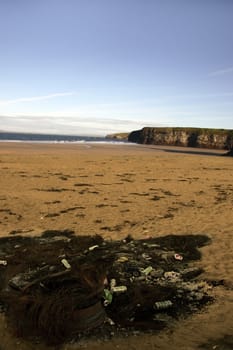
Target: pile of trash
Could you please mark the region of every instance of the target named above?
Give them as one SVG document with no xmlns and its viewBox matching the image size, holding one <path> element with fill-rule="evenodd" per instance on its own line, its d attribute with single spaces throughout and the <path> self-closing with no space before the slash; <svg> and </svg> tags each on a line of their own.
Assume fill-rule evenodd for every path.
<svg viewBox="0 0 233 350">
<path fill-rule="evenodd" d="M 46 231 L 39 237 L 25 237 L 17 235 L 0 238 L 0 312 L 4 312 L 9 322 L 18 336 L 40 339 L 50 344 L 60 344 L 66 341 L 96 334 L 109 337 L 120 334 L 128 334 L 135 332 L 159 330 L 172 324 L 174 320 L 196 311 L 212 300 L 210 291 L 213 287 L 212 282 L 201 279 L 202 269 L 193 264 L 202 257 L 198 248 L 210 243 L 209 237 L 202 235 L 169 236 L 136 240 L 129 236 L 120 241 L 105 240 L 100 236 L 77 236 L 71 231 Z"/>
</svg>

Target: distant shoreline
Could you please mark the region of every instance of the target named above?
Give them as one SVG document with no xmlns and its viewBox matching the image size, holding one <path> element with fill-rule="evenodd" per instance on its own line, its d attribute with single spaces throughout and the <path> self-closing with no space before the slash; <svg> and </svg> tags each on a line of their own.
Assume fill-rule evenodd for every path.
<svg viewBox="0 0 233 350">
<path fill-rule="evenodd" d="M 0 132 L 0 141 L 36 141 L 65 142 L 76 142 L 81 141 L 79 142 L 86 141 L 106 141 L 105 137 L 92 136 L 84 135 L 74 135 L 54 134 L 50 134 L 30 133 L 4 132 Z"/>
</svg>

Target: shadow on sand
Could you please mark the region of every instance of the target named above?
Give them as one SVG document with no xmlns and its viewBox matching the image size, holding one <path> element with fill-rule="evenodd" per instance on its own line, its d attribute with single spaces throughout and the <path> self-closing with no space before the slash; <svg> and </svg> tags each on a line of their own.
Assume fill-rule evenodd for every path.
<svg viewBox="0 0 233 350">
<path fill-rule="evenodd" d="M 207 149 L 209 150 L 201 149 L 188 148 L 180 149 L 178 146 L 176 149 L 176 146 L 168 147 L 154 146 L 149 148 L 154 150 L 161 151 L 162 151 L 170 153 L 189 154 L 199 155 L 216 156 L 222 156 L 226 155 L 226 151 L 220 150 L 213 150 Z"/>
</svg>

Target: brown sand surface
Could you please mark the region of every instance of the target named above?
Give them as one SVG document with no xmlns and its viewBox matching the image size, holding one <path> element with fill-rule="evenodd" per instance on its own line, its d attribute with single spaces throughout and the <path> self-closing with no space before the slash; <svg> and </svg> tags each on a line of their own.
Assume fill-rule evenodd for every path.
<svg viewBox="0 0 233 350">
<path fill-rule="evenodd" d="M 82 348 L 91 349 L 138 349 L 185 350 L 198 349 L 200 345 L 233 333 L 233 268 L 232 264 L 233 248 L 232 238 L 233 218 L 233 158 L 221 157 L 222 151 L 212 151 L 163 147 L 131 145 L 58 144 L 0 143 L 0 236 L 18 233 L 24 235 L 39 235 L 42 231 L 50 229 L 73 229 L 77 235 L 86 235 L 101 234 L 104 238 L 121 239 L 129 234 L 136 238 L 155 237 L 170 234 L 207 234 L 213 242 L 202 249 L 202 259 L 196 263 L 205 269 L 204 277 L 214 280 L 224 279 L 224 285 L 214 288 L 215 302 L 199 312 L 187 318 L 175 322 L 173 328 L 156 334 L 137 335 L 122 339 L 114 338 L 110 341 L 99 341 L 87 343 L 63 345 L 63 349 L 69 350 Z M 0 349 L 48 349 L 42 344 L 32 344 L 16 337 L 6 324 L 3 314 L 0 314 Z M 228 348 L 214 347 L 223 350 Z"/>
</svg>

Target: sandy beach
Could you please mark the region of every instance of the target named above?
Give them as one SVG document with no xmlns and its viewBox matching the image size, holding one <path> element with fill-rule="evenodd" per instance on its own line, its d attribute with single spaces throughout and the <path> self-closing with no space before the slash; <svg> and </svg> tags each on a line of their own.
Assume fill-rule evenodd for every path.
<svg viewBox="0 0 233 350">
<path fill-rule="evenodd" d="M 100 144 L 42 144 L 5 142 L 0 144 L 0 166 L 1 170 L 0 185 L 0 237 L 16 234 L 39 236 L 43 231 L 53 229 L 62 230 L 66 229 L 74 230 L 76 235 L 101 235 L 105 238 L 122 239 L 131 234 L 135 239 L 176 234 L 205 234 L 211 238 L 211 244 L 201 249 L 202 259 L 195 264 L 204 268 L 204 277 L 213 280 L 224 280 L 224 284 L 215 288 L 213 292 L 215 302 L 199 312 L 187 318 L 175 322 L 172 328 L 156 334 L 134 336 L 122 339 L 114 338 L 110 341 L 80 344 L 69 344 L 62 346 L 64 350 L 78 349 L 82 347 L 95 350 L 122 349 L 137 349 L 186 350 L 203 349 L 200 345 L 233 334 L 233 268 L 232 264 L 233 248 L 232 238 L 233 216 L 233 158 L 222 157 L 223 151 L 214 151 L 153 146 Z M 12 331 L 6 324 L 3 314 L 0 314 L 0 349 L 6 350 L 17 349 L 27 350 L 34 349 L 36 345 L 13 336 Z M 37 344 L 36 349 L 46 349 L 45 345 Z"/>
</svg>

